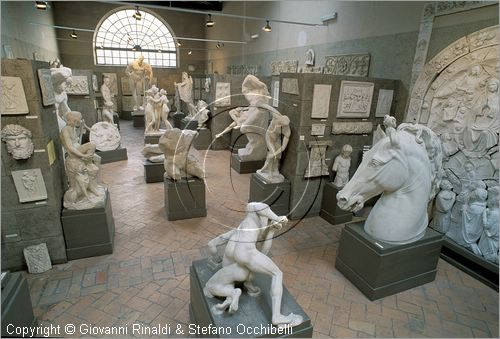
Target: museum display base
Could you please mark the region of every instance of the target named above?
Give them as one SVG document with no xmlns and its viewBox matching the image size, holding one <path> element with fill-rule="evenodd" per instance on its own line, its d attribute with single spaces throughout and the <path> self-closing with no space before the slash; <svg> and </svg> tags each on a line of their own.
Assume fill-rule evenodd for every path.
<svg viewBox="0 0 500 339">
<path fill-rule="evenodd" d="M 203 217 L 207 216 L 205 197 L 205 185 L 204 180 L 197 178 L 193 178 L 183 179 L 175 181 L 167 177 L 164 179 L 165 201 L 165 208 L 167 220 L 176 220 Z"/>
<path fill-rule="evenodd" d="M 127 153 L 127 148 L 119 148 L 115 150 L 105 151 L 98 151 L 95 153 L 101 157 L 101 164 L 103 164 L 110 163 L 129 159 L 128 158 Z"/>
<path fill-rule="evenodd" d="M 254 283 L 261 288 L 261 294 L 256 297 L 251 297 L 244 291 L 239 300 L 239 310 L 232 314 L 226 312 L 219 315 L 212 313 L 212 307 L 217 304 L 222 302 L 222 299 L 216 298 L 207 298 L 203 292 L 203 288 L 213 273 L 207 266 L 207 259 L 193 261 L 190 270 L 190 322 L 206 328 L 210 325 L 217 327 L 231 328 L 231 333 L 215 335 L 199 335 L 198 337 L 299 337 L 305 338 L 312 337 L 313 328 L 310 319 L 293 297 L 292 297 L 284 285 L 281 310 L 283 315 L 287 315 L 292 312 L 303 317 L 303 323 L 288 330 L 287 334 L 260 334 L 250 333 L 247 330 L 241 331 L 242 327 L 249 328 L 272 328 L 277 329 L 270 323 L 271 317 L 271 298 L 269 292 L 271 288 L 271 278 L 267 276 L 259 274 L 255 276 Z M 238 333 L 238 324 L 240 331 L 244 333 Z"/>
<path fill-rule="evenodd" d="M 158 144 L 160 139 L 164 132 L 160 132 L 160 133 L 149 133 L 144 135 L 144 144 Z"/>
<path fill-rule="evenodd" d="M 185 114 L 181 112 L 177 112 L 173 114 L 173 127 L 176 128 L 182 129 L 182 120 L 184 119 L 185 115 Z"/>
<path fill-rule="evenodd" d="M 155 163 L 157 162 L 152 162 L 146 159 L 143 161 L 144 169 L 144 175 L 145 181 L 146 183 L 150 183 L 163 182 L 165 170 L 163 162 Z"/>
<path fill-rule="evenodd" d="M 64 208 L 62 212 L 62 224 L 66 245 L 66 251 L 68 260 L 104 255 L 113 253 L 114 237 L 115 228 L 109 192 L 106 192 L 104 207 L 81 210 L 71 210 Z"/>
<path fill-rule="evenodd" d="M 195 138 L 193 142 L 193 146 L 198 150 L 206 150 L 210 148 L 212 141 L 211 131 L 206 128 L 202 128 L 198 130 L 198 134 L 196 138 Z"/>
<path fill-rule="evenodd" d="M 342 232 L 336 260 L 335 267 L 363 293 L 371 300 L 378 299 L 434 281 L 437 269 L 437 264 L 443 240 L 440 233 L 428 228 L 423 238 L 410 244 L 394 245 L 379 241 L 367 234 L 363 229 L 364 223 L 353 223 L 345 226 Z"/>
<path fill-rule="evenodd" d="M 321 206 L 320 215 L 322 218 L 326 220 L 333 225 L 345 223 L 351 221 L 353 216 L 351 212 L 344 211 L 337 206 L 337 201 L 336 196 L 339 190 L 333 183 L 329 182 L 324 185 L 322 202 Z"/>
<path fill-rule="evenodd" d="M 236 154 L 232 154 L 231 159 L 231 166 L 237 173 L 242 174 L 254 173 L 255 172 L 259 169 L 263 167 L 265 160 L 249 161 L 242 161 L 238 155 Z"/>
<path fill-rule="evenodd" d="M 133 120 L 132 116 L 132 112 L 128 111 L 121 111 L 120 114 L 120 118 L 124 120 Z"/>
<path fill-rule="evenodd" d="M 497 291 L 499 290 L 499 269 L 498 265 L 488 261 L 483 258 L 476 255 L 474 253 L 459 245 L 449 238 L 444 236 L 443 246 L 441 252 L 441 258 L 487 285 Z"/>
<path fill-rule="evenodd" d="M 181 120 L 181 129 L 191 130 L 195 130 L 196 131 L 198 127 L 198 121 L 196 120 L 190 120 L 185 118 Z"/>
<path fill-rule="evenodd" d="M 255 173 L 252 173 L 250 183 L 249 202 L 263 202 L 270 206 L 271 210 L 278 215 L 287 215 L 289 212 L 289 204 L 291 185 L 290 181 L 285 178 L 285 181 L 281 183 L 266 183 L 261 176 Z"/>
<path fill-rule="evenodd" d="M 143 110 L 136 110 L 131 113 L 133 122 L 133 127 L 145 127 L 145 114 Z"/>
<path fill-rule="evenodd" d="M 113 122 L 116 126 L 118 129 L 119 130 L 120 130 L 119 119 L 120 119 L 118 113 L 115 112 L 113 115 Z"/>
<path fill-rule="evenodd" d="M 6 275 L 2 277 L 1 287 L 1 331 L 2 337 L 19 337 L 20 335 L 13 334 L 9 335 L 7 331 L 7 327 L 10 323 L 9 329 L 12 333 L 12 324 L 14 327 L 35 328 L 38 324 L 37 320 L 35 317 L 33 311 L 29 288 L 26 278 L 19 272 L 12 273 L 7 271 Z"/>
<path fill-rule="evenodd" d="M 239 129 L 232 129 L 231 132 L 230 145 L 230 149 L 233 153 L 238 151 L 237 150 L 245 147 L 248 142 L 246 135 L 242 134 Z"/>
</svg>

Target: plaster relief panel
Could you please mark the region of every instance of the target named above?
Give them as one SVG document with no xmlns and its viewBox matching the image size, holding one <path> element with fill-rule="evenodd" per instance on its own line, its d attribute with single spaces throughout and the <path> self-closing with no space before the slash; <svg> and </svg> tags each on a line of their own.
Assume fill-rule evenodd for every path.
<svg viewBox="0 0 500 339">
<path fill-rule="evenodd" d="M 103 73 L 103 76 L 106 76 L 110 78 L 111 80 L 111 82 L 109 86 L 110 88 L 111 94 L 115 95 L 116 97 L 118 94 L 118 89 L 117 74 L 115 73 Z M 123 78 L 120 80 L 124 80 Z"/>
<path fill-rule="evenodd" d="M 88 77 L 86 76 L 72 76 L 71 78 L 71 82 L 68 82 L 68 85 L 66 89 L 66 93 L 72 95 L 88 95 L 89 93 L 89 88 Z"/>
<path fill-rule="evenodd" d="M 43 200 L 47 199 L 47 193 L 45 185 L 41 171 L 38 167 L 37 169 L 32 169 L 16 171 L 12 171 L 12 175 L 18 195 L 19 201 L 21 203 Z"/>
<path fill-rule="evenodd" d="M 230 106 L 231 104 L 231 100 L 230 83 L 221 82 L 217 82 L 216 84 L 215 101 L 215 106 L 219 107 Z"/>
<path fill-rule="evenodd" d="M 0 76 L 1 95 L 1 99 L 0 114 L 5 115 L 28 114 L 29 112 L 21 77 L 16 77 Z"/>
<path fill-rule="evenodd" d="M 332 126 L 332 134 L 368 134 L 372 132 L 373 126 L 371 122 L 334 122 Z"/>
<path fill-rule="evenodd" d="M 295 95 L 299 95 L 298 80 L 297 78 L 283 78 L 282 81 L 282 89 L 283 93 L 293 94 Z"/>
<path fill-rule="evenodd" d="M 370 59 L 370 54 L 355 54 L 353 55 L 348 55 L 326 56 L 325 59 L 324 74 L 343 75 L 366 77 L 368 74 Z"/>
<path fill-rule="evenodd" d="M 312 124 L 311 127 L 311 135 L 314 136 L 323 136 L 325 133 L 326 125 L 324 124 Z"/>
<path fill-rule="evenodd" d="M 379 92 L 376 110 L 375 115 L 375 117 L 379 117 L 383 118 L 386 115 L 390 115 L 390 111 L 392 104 L 393 97 L 394 91 L 392 90 L 380 89 Z"/>
<path fill-rule="evenodd" d="M 39 80 L 42 98 L 42 102 L 44 106 L 47 106 L 55 104 L 55 100 L 52 80 L 51 71 L 48 69 L 38 69 L 37 71 Z"/>
<path fill-rule="evenodd" d="M 332 85 L 316 84 L 315 83 L 314 87 L 312 107 L 311 118 L 328 118 L 329 112 L 330 101 L 331 91 Z"/>
<path fill-rule="evenodd" d="M 278 75 L 281 73 L 297 73 L 298 67 L 298 60 L 290 60 L 286 61 L 275 61 L 271 62 L 271 71 L 272 75 Z"/>
<path fill-rule="evenodd" d="M 374 89 L 374 84 L 368 82 L 342 81 L 340 91 L 337 115 L 338 118 L 366 118 L 370 116 L 371 103 Z"/>
</svg>

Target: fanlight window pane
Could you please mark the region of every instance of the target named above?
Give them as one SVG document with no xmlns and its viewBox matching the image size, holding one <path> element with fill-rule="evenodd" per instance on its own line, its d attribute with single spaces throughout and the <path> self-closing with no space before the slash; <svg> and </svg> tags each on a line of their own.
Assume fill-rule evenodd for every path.
<svg viewBox="0 0 500 339">
<path fill-rule="evenodd" d="M 137 20 L 131 16 L 135 13 L 135 9 L 125 9 L 113 13 L 103 20 L 97 30 L 94 38 L 95 60 L 96 65 L 126 65 L 132 60 L 137 58 L 141 55 L 141 51 L 132 51 L 132 48 L 138 44 L 141 48 L 145 61 L 156 67 L 176 67 L 177 51 L 173 36 L 166 25 L 156 16 L 151 13 L 139 10 L 142 16 L 141 20 Z"/>
</svg>

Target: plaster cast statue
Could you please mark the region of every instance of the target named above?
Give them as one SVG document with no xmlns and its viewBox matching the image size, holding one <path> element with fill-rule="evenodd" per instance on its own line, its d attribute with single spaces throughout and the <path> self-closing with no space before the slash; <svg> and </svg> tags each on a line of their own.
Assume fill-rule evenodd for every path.
<svg viewBox="0 0 500 339">
<path fill-rule="evenodd" d="M 350 155 L 354 149 L 349 145 L 347 144 L 342 147 L 341 154 L 336 157 L 331 170 L 337 173 L 333 182 L 333 185 L 338 188 L 342 188 L 346 185 L 349 180 L 349 172 L 351 161 Z"/>
<path fill-rule="evenodd" d="M 272 120 L 266 132 L 265 138 L 268 150 L 265 163 L 263 167 L 255 172 L 268 183 L 279 183 L 283 182 L 285 178 L 279 171 L 281 155 L 287 147 L 291 133 L 290 124 L 290 120 L 287 116 L 283 115 L 274 108 L 266 104 L 262 104 L 261 107 L 267 109 L 272 115 Z"/>
<path fill-rule="evenodd" d="M 204 88 L 205 92 L 209 93 L 208 92 L 210 91 L 211 79 L 211 78 L 206 77 L 208 78 L 205 78 L 204 84 Z"/>
<path fill-rule="evenodd" d="M 157 130 L 156 129 L 157 122 L 160 118 L 160 116 L 158 108 L 160 101 L 159 89 L 153 84 L 152 87 L 145 91 L 145 100 L 146 104 L 144 109 L 145 117 L 145 133 L 149 133 Z"/>
<path fill-rule="evenodd" d="M 54 91 L 55 102 L 55 106 L 58 124 L 60 130 L 65 126 L 66 114 L 71 110 L 68 105 L 68 99 L 66 91 L 67 86 L 71 81 L 72 73 L 71 68 L 65 67 L 56 60 L 50 64 L 55 66 L 50 69 Z"/>
<path fill-rule="evenodd" d="M 160 100 L 158 104 L 159 106 L 160 114 L 160 118 L 162 118 L 157 121 L 157 126 L 155 127 L 159 130 L 161 126 L 161 122 L 162 120 L 164 124 L 166 129 L 170 129 L 173 127 L 172 126 L 168 120 L 169 112 L 170 112 L 169 101 L 167 95 L 167 91 L 163 89 L 161 89 L 159 93 L 160 96 Z"/>
<path fill-rule="evenodd" d="M 242 290 L 235 287 L 235 283 L 242 281 L 250 296 L 256 296 L 261 293 L 261 289 L 252 283 L 254 274 L 260 273 L 271 276 L 272 280 L 270 293 L 272 302 L 272 324 L 279 326 L 296 326 L 303 322 L 302 316 L 291 313 L 287 315 L 281 314 L 282 286 L 282 278 L 283 274 L 279 268 L 267 255 L 271 247 L 273 237 L 289 220 L 284 216 L 277 216 L 266 204 L 258 202 L 250 202 L 246 208 L 247 215 L 237 228 L 215 238 L 208 243 L 209 251 L 212 256 L 218 257 L 217 250 L 218 245 L 226 244 L 222 261 L 222 266 L 207 282 L 203 290 L 205 295 L 210 298 L 215 297 L 226 298 L 223 302 L 215 306 L 214 312 L 221 313 L 226 309 L 230 313 L 236 312 L 239 307 L 239 300 Z"/>
<path fill-rule="evenodd" d="M 71 209 L 85 209 L 92 208 L 103 205 L 105 196 L 105 188 L 98 183 L 98 176 L 100 160 L 99 156 L 95 155 L 96 146 L 90 142 L 80 145 L 76 129 L 83 124 L 81 112 L 71 111 L 66 114 L 66 119 L 67 125 L 61 130 L 60 134 L 61 142 L 68 154 L 65 162 L 67 175 L 69 184 L 69 188 L 64 195 L 64 207 Z"/>
<path fill-rule="evenodd" d="M 13 158 L 17 160 L 26 159 L 30 158 L 33 153 L 34 149 L 34 144 L 32 140 L 32 135 L 31 131 L 20 125 L 14 124 L 7 124 L 1 131 L 1 138 L 6 144 L 8 153 L 12 155 Z"/>
<path fill-rule="evenodd" d="M 188 116 L 193 117 L 196 113 L 196 108 L 193 101 L 192 91 L 193 87 L 193 82 L 192 77 L 187 74 L 186 72 L 182 72 L 182 79 L 181 83 L 173 83 L 179 95 L 180 100 L 181 100 L 187 105 L 188 109 Z"/>
<path fill-rule="evenodd" d="M 479 241 L 478 246 L 483 257 L 487 260 L 498 264 L 499 260 L 499 254 L 498 256 L 499 246 L 499 186 L 495 186 L 488 189 L 487 208 L 483 218 L 483 232 Z"/>
<path fill-rule="evenodd" d="M 452 207 L 455 202 L 456 198 L 456 194 L 452 191 L 453 185 L 447 180 L 442 180 L 440 184 L 441 190 L 436 197 L 435 204 L 433 219 L 431 224 L 432 228 L 441 233 L 446 234 L 450 228 L 451 220 L 451 211 Z"/>
<path fill-rule="evenodd" d="M 198 129 L 205 128 L 206 128 L 206 121 L 208 120 L 209 116 L 208 104 L 203 100 L 198 100 L 196 107 L 196 113 L 194 117 L 192 118 L 198 121 Z"/>
<path fill-rule="evenodd" d="M 177 128 L 173 128 L 166 131 L 160 138 L 158 146 L 165 156 L 164 165 L 167 176 L 175 181 L 190 176 L 201 178 L 205 178 L 205 174 L 197 159 L 195 149 L 191 147 L 193 140 L 198 134 L 196 131 L 190 130 L 181 130 Z"/>
<path fill-rule="evenodd" d="M 240 129 L 242 124 L 248 118 L 247 115 L 248 110 L 247 109 L 242 107 L 238 107 L 229 111 L 229 114 L 233 121 L 232 123 L 225 128 L 222 132 L 217 134 L 215 138 L 219 138 L 223 135 L 229 132 L 233 129 Z"/>
<path fill-rule="evenodd" d="M 476 254 L 480 255 L 481 253 L 477 244 L 477 243 L 481 236 L 483 229 L 483 221 L 486 217 L 486 209 L 487 191 L 484 189 L 478 188 L 471 193 L 467 204 L 462 207 L 462 223 L 460 229 L 460 234 L 456 237 L 450 237 L 461 245 L 471 249 Z"/>
<path fill-rule="evenodd" d="M 142 110 L 143 108 L 143 104 L 140 100 L 141 96 L 149 86 L 149 84 L 153 77 L 153 73 L 152 68 L 148 63 L 144 61 L 144 56 L 140 54 L 139 58 L 129 63 L 127 67 L 125 72 L 129 78 L 130 87 L 132 94 L 134 102 L 134 111 L 139 109 Z"/>
<path fill-rule="evenodd" d="M 121 141 L 121 137 L 119 132 L 117 128 L 114 124 L 108 122 L 102 121 L 103 122 L 98 122 L 92 126 L 89 138 L 92 143 L 95 144 L 97 150 L 102 151 L 108 151 L 117 149 L 120 145 Z"/>
<path fill-rule="evenodd" d="M 102 121 L 110 124 L 114 125 L 114 114 L 113 109 L 114 105 L 113 102 L 105 101 L 104 104 L 104 106 L 102 110 Z"/>
<path fill-rule="evenodd" d="M 105 105 L 110 106 L 113 108 L 113 95 L 110 88 L 112 80 L 108 75 L 104 75 L 103 78 L 103 84 L 101 87 L 101 92 Z"/>
<path fill-rule="evenodd" d="M 400 124 L 396 130 L 396 120 L 392 117 L 386 115 L 384 121 L 387 136 L 372 147 L 364 156 L 361 164 L 352 178 L 337 195 L 338 206 L 344 210 L 357 211 L 361 209 L 365 201 L 383 192 L 383 194 L 372 209 L 365 223 L 364 228 L 367 233 L 378 240 L 390 243 L 399 244 L 411 243 L 424 236 L 428 222 L 427 207 L 429 202 L 434 198 L 439 183 L 442 163 L 442 153 L 439 139 L 436 134 L 426 127 L 418 124 Z"/>
<path fill-rule="evenodd" d="M 141 153 L 147 159 L 151 162 L 158 163 L 163 163 L 165 160 L 165 156 L 160 148 L 158 144 L 145 144 L 143 149 Z"/>
</svg>

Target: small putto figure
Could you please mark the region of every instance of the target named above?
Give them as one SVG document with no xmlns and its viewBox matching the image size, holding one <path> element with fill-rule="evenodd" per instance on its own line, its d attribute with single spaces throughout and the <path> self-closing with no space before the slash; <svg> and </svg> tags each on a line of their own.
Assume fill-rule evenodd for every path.
<svg viewBox="0 0 500 339">
<path fill-rule="evenodd" d="M 350 145 L 347 144 L 342 147 L 341 154 L 336 157 L 333 164 L 332 169 L 333 172 L 337 172 L 333 183 L 338 189 L 342 188 L 346 185 L 349 180 L 349 172 L 351 161 L 350 155 L 353 149 Z"/>
</svg>

